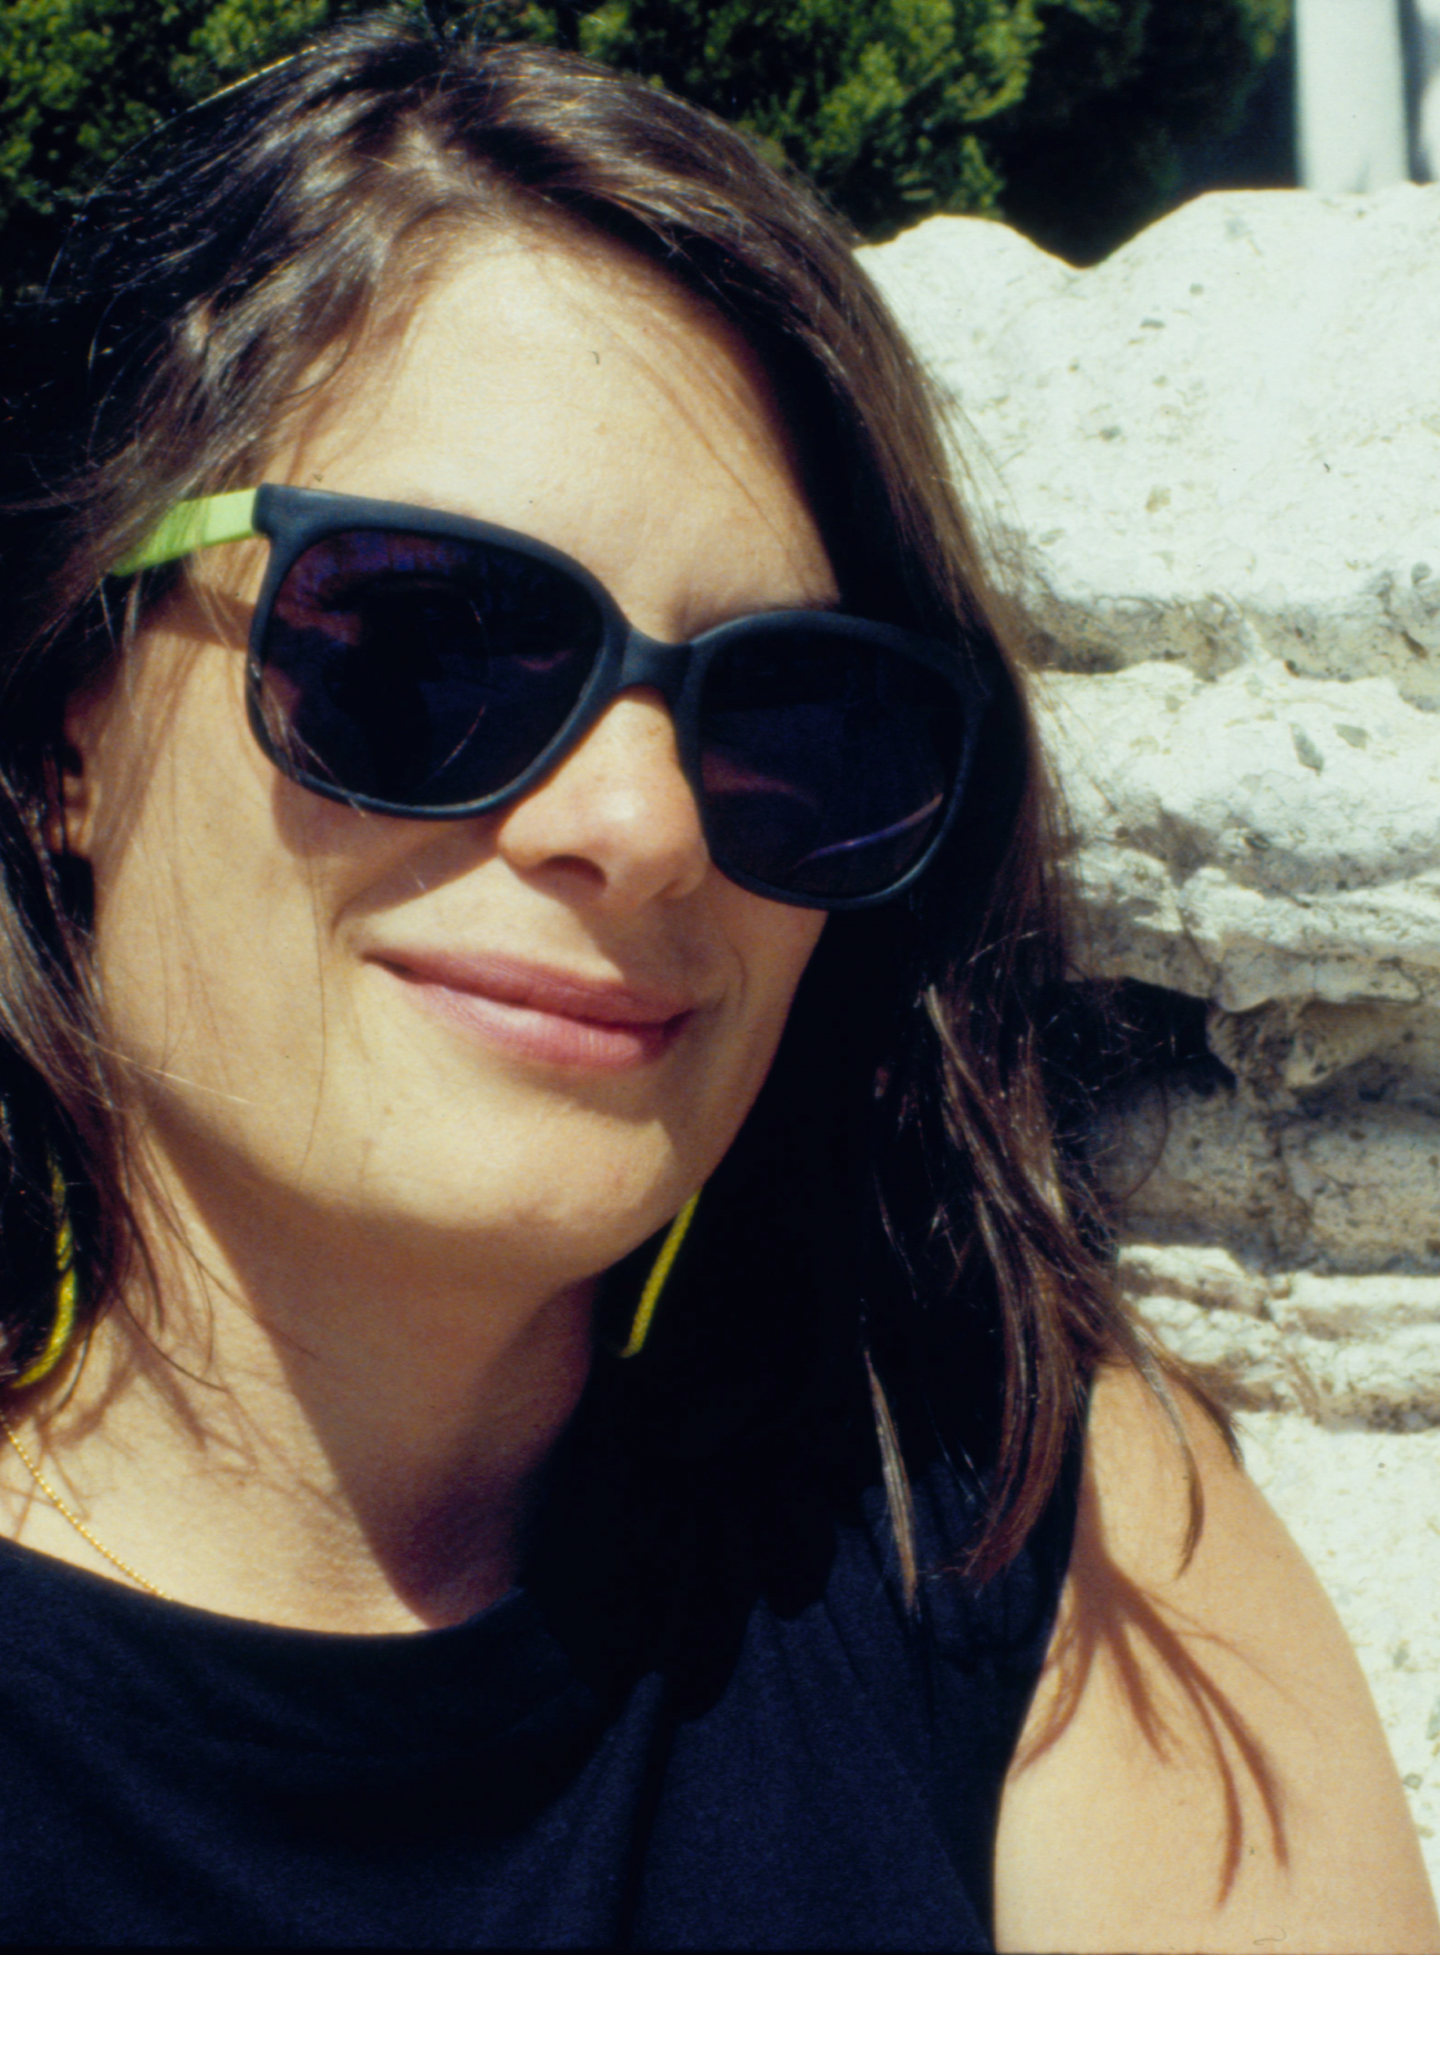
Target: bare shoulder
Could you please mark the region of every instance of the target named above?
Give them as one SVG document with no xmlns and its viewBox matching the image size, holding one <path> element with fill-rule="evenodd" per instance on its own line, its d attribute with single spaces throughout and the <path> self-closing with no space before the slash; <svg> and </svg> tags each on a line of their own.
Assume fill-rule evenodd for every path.
<svg viewBox="0 0 1440 2046">
<path fill-rule="evenodd" d="M 1075 1549 L 1054 1643 L 1005 1789 L 996 1854 L 996 1938 L 1009 1951 L 1399 1952 L 1440 1950 L 1440 1929 L 1405 1800 L 1364 1680 L 1338 1619 L 1299 1551 L 1196 1404 L 1176 1394 L 1199 1479 L 1200 1535 L 1186 1560 L 1188 1492 L 1185 1464 L 1159 1402 L 1133 1371 L 1105 1371 L 1094 1389 Z"/>
</svg>

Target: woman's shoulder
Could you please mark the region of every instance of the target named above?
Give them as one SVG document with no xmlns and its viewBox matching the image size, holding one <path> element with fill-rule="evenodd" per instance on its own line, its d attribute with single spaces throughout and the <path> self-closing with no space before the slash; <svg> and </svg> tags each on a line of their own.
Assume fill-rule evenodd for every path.
<svg viewBox="0 0 1440 2046">
<path fill-rule="evenodd" d="M 1099 1374 L 1092 1400 L 1070 1573 L 1049 1655 L 1007 1783 L 996 1853 L 997 1940 L 1014 1951 L 1432 1951 L 1440 1933 L 1404 1796 L 1361 1671 L 1336 1615 L 1302 1556 L 1195 1400 L 1174 1391 L 1191 1465 L 1159 1400 L 1135 1371 L 1114 1367 Z"/>
</svg>

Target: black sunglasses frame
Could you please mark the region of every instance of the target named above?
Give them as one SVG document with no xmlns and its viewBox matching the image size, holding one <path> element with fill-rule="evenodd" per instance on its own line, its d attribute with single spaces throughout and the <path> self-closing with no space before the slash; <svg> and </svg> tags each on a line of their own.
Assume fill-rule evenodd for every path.
<svg viewBox="0 0 1440 2046">
<path fill-rule="evenodd" d="M 429 508 L 266 483 L 256 489 L 251 528 L 271 542 L 271 551 L 252 618 L 247 665 L 247 713 L 253 734 L 265 755 L 294 784 L 363 812 L 436 821 L 473 818 L 506 808 L 532 790 L 579 744 L 618 695 L 642 687 L 660 695 L 675 725 L 679 762 L 696 802 L 710 857 L 718 870 L 747 891 L 788 905 L 829 910 L 873 907 L 896 898 L 918 879 L 938 851 L 960 810 L 982 716 L 994 690 L 985 666 L 999 667 L 999 653 L 988 641 L 969 659 L 934 640 L 887 624 L 820 610 L 777 610 L 730 621 L 682 644 L 656 641 L 632 627 L 609 592 L 584 566 L 553 547 L 513 530 Z M 263 654 L 276 597 L 295 562 L 314 544 L 344 532 L 374 531 L 484 543 L 520 554 L 568 577 L 595 602 L 603 634 L 593 668 L 567 718 L 525 771 L 497 792 L 468 802 L 441 806 L 406 805 L 356 794 L 304 770 L 275 743 L 264 717 Z M 752 877 L 725 859 L 710 841 L 701 768 L 701 710 L 706 670 L 717 653 L 749 638 L 771 636 L 790 628 L 895 652 L 935 673 L 950 687 L 961 710 L 963 737 L 960 757 L 942 816 L 922 854 L 898 880 L 871 894 L 840 899 L 785 889 Z"/>
</svg>

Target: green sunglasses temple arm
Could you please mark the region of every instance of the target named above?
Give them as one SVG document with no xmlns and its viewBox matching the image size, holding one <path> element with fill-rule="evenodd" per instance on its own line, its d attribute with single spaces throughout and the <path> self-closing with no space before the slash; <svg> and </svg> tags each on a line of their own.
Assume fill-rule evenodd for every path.
<svg viewBox="0 0 1440 2046">
<path fill-rule="evenodd" d="M 256 535 L 254 512 L 257 490 L 251 489 L 183 501 L 170 509 L 146 540 L 111 571 L 116 575 L 129 575 L 168 564 L 208 547 Z"/>
</svg>

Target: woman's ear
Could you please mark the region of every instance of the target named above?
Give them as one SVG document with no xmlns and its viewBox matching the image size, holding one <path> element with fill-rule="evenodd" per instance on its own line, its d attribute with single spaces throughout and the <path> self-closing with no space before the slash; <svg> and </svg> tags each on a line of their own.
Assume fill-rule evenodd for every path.
<svg viewBox="0 0 1440 2046">
<path fill-rule="evenodd" d="M 81 814 L 84 802 L 83 763 L 77 750 L 67 738 L 63 737 L 52 758 L 44 836 L 51 854 L 61 854 L 75 850 L 82 831 Z"/>
<path fill-rule="evenodd" d="M 51 755 L 46 778 L 47 784 L 43 834 L 46 847 L 52 858 L 76 854 L 85 833 L 85 796 L 83 766 L 80 755 L 68 739 L 62 738 Z"/>
<path fill-rule="evenodd" d="M 61 735 L 52 757 L 45 829 L 46 844 L 51 854 L 88 858 L 91 850 L 96 806 L 98 756 L 96 718 L 100 691 L 86 688 L 73 694 L 66 709 Z"/>
<path fill-rule="evenodd" d="M 73 927 L 88 932 L 94 928 L 94 878 L 88 851 L 93 834 L 94 797 L 93 778 L 86 772 L 86 757 L 69 733 L 68 724 L 53 748 L 46 771 L 45 809 L 42 830 L 53 885 L 62 911 Z"/>
</svg>

